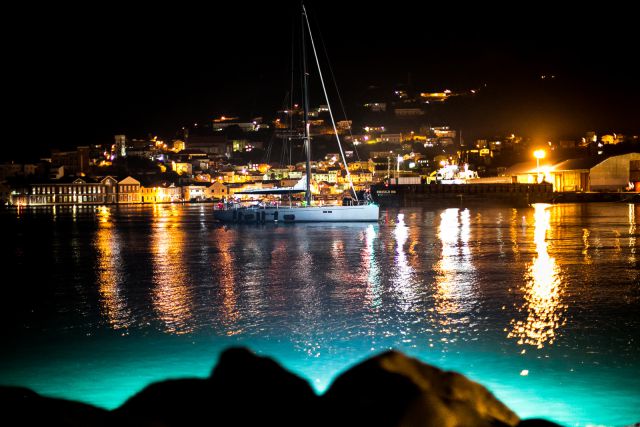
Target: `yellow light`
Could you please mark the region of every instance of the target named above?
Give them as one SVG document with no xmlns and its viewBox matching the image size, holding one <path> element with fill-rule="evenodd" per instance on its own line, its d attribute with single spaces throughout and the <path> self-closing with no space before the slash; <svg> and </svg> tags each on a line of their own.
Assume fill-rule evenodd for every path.
<svg viewBox="0 0 640 427">
<path fill-rule="evenodd" d="M 525 277 L 526 283 L 523 288 L 525 302 L 520 310 L 523 314 L 520 320 L 512 318 L 511 327 L 507 337 L 517 339 L 519 345 L 525 344 L 539 348 L 553 344 L 557 336 L 557 331 L 565 322 L 563 316 L 566 305 L 562 304 L 562 298 L 564 291 L 559 267 L 554 258 L 550 256 L 548 248 L 547 234 L 551 229 L 551 221 L 550 204 L 533 204 L 534 210 L 534 226 L 533 237 L 536 255 L 528 266 Z"/>
<path fill-rule="evenodd" d="M 546 154 L 544 150 L 540 149 L 539 150 L 535 150 L 533 154 L 536 159 L 537 180 L 537 183 L 541 183 L 543 181 L 544 177 L 540 172 L 540 159 L 544 158 Z"/>
</svg>

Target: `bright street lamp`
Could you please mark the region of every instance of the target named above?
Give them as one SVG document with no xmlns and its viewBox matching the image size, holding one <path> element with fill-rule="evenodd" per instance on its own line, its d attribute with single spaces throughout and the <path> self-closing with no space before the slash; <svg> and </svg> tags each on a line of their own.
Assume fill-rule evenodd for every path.
<svg viewBox="0 0 640 427">
<path fill-rule="evenodd" d="M 544 150 L 540 149 L 539 150 L 535 150 L 533 154 L 536 159 L 537 165 L 537 182 L 539 183 L 541 182 L 540 169 L 540 159 L 544 158 L 546 154 Z"/>
</svg>

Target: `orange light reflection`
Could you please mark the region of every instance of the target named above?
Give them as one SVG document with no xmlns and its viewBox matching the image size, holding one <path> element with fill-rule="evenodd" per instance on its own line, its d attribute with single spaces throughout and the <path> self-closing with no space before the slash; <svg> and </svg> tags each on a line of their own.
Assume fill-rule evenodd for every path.
<svg viewBox="0 0 640 427">
<path fill-rule="evenodd" d="M 564 323 L 562 316 L 564 308 L 561 301 L 563 291 L 559 268 L 554 258 L 549 255 L 546 234 L 551 229 L 549 204 L 534 204 L 534 241 L 536 248 L 536 255 L 526 272 L 525 277 L 526 282 L 524 292 L 525 303 L 519 311 L 526 312 L 526 320 L 512 319 L 508 338 L 516 338 L 519 345 L 529 345 L 540 349 L 546 344 L 552 345 L 556 338 L 556 332 Z"/>
<path fill-rule="evenodd" d="M 184 263 L 182 247 L 185 243 L 185 234 L 180 224 L 180 209 L 174 205 L 153 205 L 154 227 L 151 236 L 151 251 L 152 255 L 154 288 L 152 294 L 153 304 L 159 318 L 163 322 L 165 332 L 173 334 L 185 334 L 193 331 L 192 318 L 192 299 L 190 290 L 185 281 L 187 273 Z"/>
<path fill-rule="evenodd" d="M 127 300 L 122 294 L 122 273 L 121 244 L 110 217 L 110 209 L 102 205 L 97 211 L 98 227 L 94 244 L 96 248 L 97 258 L 97 281 L 100 298 L 100 306 L 102 315 L 113 329 L 123 329 L 129 327 L 133 323 L 131 312 L 127 305 Z"/>
</svg>

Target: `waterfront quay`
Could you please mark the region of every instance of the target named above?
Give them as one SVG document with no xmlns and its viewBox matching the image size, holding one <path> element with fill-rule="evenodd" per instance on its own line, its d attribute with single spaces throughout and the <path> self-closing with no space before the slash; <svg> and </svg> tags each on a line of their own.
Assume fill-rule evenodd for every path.
<svg viewBox="0 0 640 427">
<path fill-rule="evenodd" d="M 554 197 L 553 186 L 547 183 L 533 184 L 524 184 L 514 183 L 510 184 L 498 183 L 476 184 L 433 184 L 403 185 L 376 185 L 372 187 L 372 193 L 375 200 L 383 206 L 401 206 L 440 199 L 463 201 L 480 201 L 485 200 L 493 202 L 508 202 L 517 204 L 544 203 L 551 203 Z"/>
<path fill-rule="evenodd" d="M 452 184 L 385 185 L 381 184 L 372 186 L 372 194 L 376 202 L 383 206 L 412 206 L 439 200 L 461 202 L 489 202 L 499 204 L 509 204 L 517 206 L 524 206 L 535 203 L 583 203 L 606 202 L 640 203 L 640 193 L 622 192 L 562 192 L 554 191 L 551 184 L 545 182 L 538 184 L 506 183 Z"/>
</svg>

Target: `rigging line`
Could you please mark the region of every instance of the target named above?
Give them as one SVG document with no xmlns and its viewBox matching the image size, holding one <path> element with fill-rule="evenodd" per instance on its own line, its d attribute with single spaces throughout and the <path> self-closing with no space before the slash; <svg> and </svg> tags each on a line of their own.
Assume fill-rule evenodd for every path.
<svg viewBox="0 0 640 427">
<path fill-rule="evenodd" d="M 274 143 L 274 142 L 277 138 L 277 129 L 274 129 L 271 133 L 269 139 L 269 141 L 267 147 L 263 156 L 263 159 L 264 163 L 270 163 L 270 160 Z M 286 104 L 286 100 L 289 94 L 285 93 L 283 104 Z"/>
<path fill-rule="evenodd" d="M 283 163 L 286 155 L 286 148 L 284 142 L 284 137 L 281 137 L 281 145 L 280 162 Z M 286 92 L 283 99 L 282 104 L 281 104 L 284 111 L 287 111 L 288 109 L 287 105 L 287 101 L 290 95 L 290 93 Z M 276 127 L 273 132 L 273 140 L 277 139 L 278 131 L 277 124 Z"/>
<path fill-rule="evenodd" d="M 303 4 L 303 13 L 312 47 L 317 66 L 320 79 L 327 104 L 334 131 L 345 167 L 346 174 L 355 198 L 356 202 L 359 200 L 350 174 L 347 162 L 337 130 L 334 118 L 322 73 L 313 38 L 305 6 Z"/>
<path fill-rule="evenodd" d="M 271 152 L 274 139 L 273 133 L 269 140 L 269 143 L 265 152 L 263 156 L 263 162 L 268 164 L 270 161 Z"/>
<path fill-rule="evenodd" d="M 292 114 L 294 95 L 294 88 L 295 66 L 295 27 L 296 19 L 294 18 L 292 19 L 291 34 L 291 75 L 290 86 L 289 101 L 289 105 L 287 109 L 290 113 L 287 114 L 287 124 L 290 130 L 293 129 L 293 112 Z"/>
<path fill-rule="evenodd" d="M 289 104 L 287 108 L 288 113 L 286 113 L 287 129 L 286 138 L 282 138 L 283 149 L 282 164 L 291 165 L 292 163 L 292 148 L 291 135 L 293 132 L 294 126 L 293 111 L 295 87 L 294 83 L 295 79 L 296 39 L 295 34 L 297 26 L 297 14 L 293 14 L 291 21 L 291 78 L 290 83 Z M 287 149 L 288 151 L 288 162 L 287 159 Z"/>
<path fill-rule="evenodd" d="M 306 16 L 306 10 L 303 3 L 302 8 L 303 13 L 301 19 L 301 30 L 302 64 L 303 88 L 304 130 L 306 154 L 306 181 L 305 200 L 307 205 L 311 206 L 311 157 L 310 136 L 309 113 L 309 99 L 308 88 L 309 74 L 307 69 L 305 32 L 304 30 L 305 20 L 308 27 L 308 20 Z M 313 46 L 313 40 L 311 37 L 312 45 Z M 314 52 L 315 55 L 315 47 L 313 47 Z"/>
<path fill-rule="evenodd" d="M 317 23 L 317 19 L 315 19 L 318 30 L 318 34 L 323 50 L 329 69 L 330 73 L 338 98 L 344 117 L 347 122 L 349 121 L 341 94 L 337 84 L 337 80 L 335 77 L 331 63 L 329 60 L 328 51 L 327 51 L 319 24 Z M 352 132 L 352 127 L 353 126 L 349 125 L 348 130 L 356 156 L 357 160 L 360 161 L 359 152 L 358 152 L 356 144 L 353 143 L 354 140 Z"/>
</svg>

